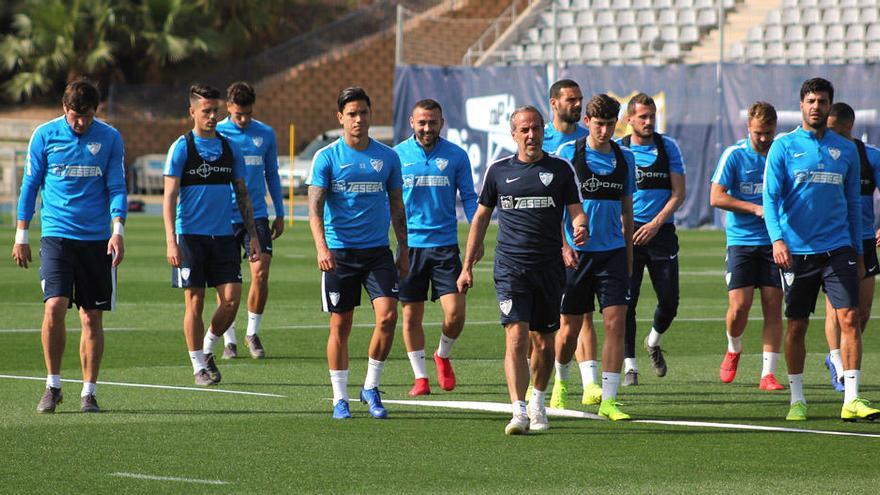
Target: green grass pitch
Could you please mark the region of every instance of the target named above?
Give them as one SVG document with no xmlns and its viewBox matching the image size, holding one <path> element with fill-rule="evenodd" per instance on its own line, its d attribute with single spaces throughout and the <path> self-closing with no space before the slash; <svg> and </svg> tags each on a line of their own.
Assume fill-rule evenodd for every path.
<svg viewBox="0 0 880 495">
<path fill-rule="evenodd" d="M 65 383 L 66 400 L 55 415 L 37 415 L 34 410 L 44 386 L 41 381 L 0 378 L 0 487 L 1 493 L 462 493 L 511 493 L 515 491 L 557 493 L 811 493 L 820 492 L 875 493 L 880 475 L 880 438 L 758 431 L 552 418 L 550 432 L 522 437 L 503 436 L 506 414 L 388 404 L 389 420 L 372 420 L 362 404 L 352 403 L 353 421 L 331 421 L 331 397 L 325 354 L 327 316 L 320 311 L 319 278 L 306 221 L 297 221 L 276 243 L 269 302 L 261 331 L 269 357 L 261 362 L 245 358 L 219 362 L 224 380 L 218 389 L 276 394 L 284 397 L 248 396 L 196 391 L 99 385 L 98 395 L 104 414 L 79 414 L 79 383 Z M 688 420 L 880 434 L 880 424 L 844 423 L 838 419 L 842 396 L 831 390 L 822 361 L 825 349 L 821 320 L 811 322 L 805 383 L 810 421 L 787 425 L 788 391 L 772 393 L 757 390 L 760 367 L 760 309 L 756 307 L 745 336 L 739 375 L 733 384 L 720 384 L 717 370 L 726 345 L 723 320 L 727 305 L 722 272 L 725 239 L 719 231 L 682 231 L 681 238 L 682 299 L 678 318 L 664 339 L 670 373 L 663 379 L 652 376 L 645 351 L 639 348 L 641 386 L 621 390 L 620 399 L 634 419 Z M 182 293 L 171 288 L 160 218 L 131 215 L 127 226 L 126 259 L 119 271 L 119 309 L 105 315 L 106 345 L 101 381 L 192 387 L 192 374 L 182 335 Z M 504 341 L 491 280 L 492 242 L 487 243 L 487 258 L 476 267 L 476 286 L 468 296 L 468 323 L 452 354 L 460 384 L 454 392 L 441 392 L 429 361 L 434 394 L 426 399 L 508 402 L 502 364 Z M 42 317 L 37 266 L 21 271 L 9 259 L 0 267 L 2 314 L 0 325 L 0 375 L 45 377 L 38 330 Z M 355 397 L 364 377 L 372 314 L 368 305 L 357 310 L 351 342 L 350 394 Z M 413 378 L 399 334 L 383 375 L 384 399 L 405 399 Z M 880 342 L 871 323 L 864 345 L 862 396 L 880 401 Z M 79 379 L 78 331 L 69 332 L 62 378 Z M 646 333 L 655 300 L 646 286 L 639 309 L 639 340 Z M 440 309 L 429 304 L 426 316 L 428 351 L 437 345 Z M 122 477 L 113 473 L 228 482 L 222 485 Z M 238 318 L 239 340 L 247 318 L 242 307 Z M 68 328 L 78 329 L 77 314 L 69 313 Z M 777 375 L 786 384 L 784 361 Z"/>
</svg>

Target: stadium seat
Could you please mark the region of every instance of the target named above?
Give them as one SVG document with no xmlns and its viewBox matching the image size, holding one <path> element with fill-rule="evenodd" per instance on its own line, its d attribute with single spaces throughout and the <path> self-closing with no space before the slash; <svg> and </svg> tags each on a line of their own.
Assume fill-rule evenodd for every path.
<svg viewBox="0 0 880 495">
<path fill-rule="evenodd" d="M 805 30 L 803 25 L 792 25 L 786 27 L 785 32 L 784 41 L 789 42 L 794 42 L 803 41 L 805 38 Z"/>
<path fill-rule="evenodd" d="M 679 29 L 674 26 L 663 26 L 660 31 L 660 39 L 666 43 L 679 42 Z"/>
<path fill-rule="evenodd" d="M 709 8 L 717 10 L 717 2 L 714 0 L 695 0 L 694 4 L 694 8 L 698 9 L 702 9 Z"/>
<path fill-rule="evenodd" d="M 630 61 L 636 59 L 641 59 L 643 56 L 643 51 L 642 47 L 640 43 L 628 43 L 623 47 L 622 58 L 626 61 Z"/>
<path fill-rule="evenodd" d="M 842 63 L 841 60 L 845 59 L 846 53 L 846 46 L 843 42 L 839 41 L 827 43 L 825 54 L 825 58 L 828 60 L 835 60 L 831 63 Z"/>
<path fill-rule="evenodd" d="M 800 0 L 798 4 L 802 7 L 813 7 L 817 6 L 818 2 L 818 0 Z"/>
<path fill-rule="evenodd" d="M 602 56 L 603 60 L 607 63 L 616 63 L 620 61 L 622 57 L 621 58 L 622 51 L 619 43 L 613 42 L 612 43 L 602 44 Z"/>
<path fill-rule="evenodd" d="M 872 23 L 867 27 L 865 40 L 869 42 L 874 41 L 880 41 L 880 23 Z"/>
<path fill-rule="evenodd" d="M 613 8 L 620 11 L 625 11 L 629 10 L 633 8 L 632 0 L 615 0 L 611 3 L 613 3 Z"/>
<path fill-rule="evenodd" d="M 595 16 L 592 10 L 582 10 L 577 13 L 576 20 L 576 25 L 583 27 L 584 26 L 591 26 L 596 24 L 595 20 Z"/>
<path fill-rule="evenodd" d="M 618 29 L 614 26 L 606 26 L 599 29 L 599 41 L 603 43 L 607 43 L 617 41 L 618 35 Z"/>
<path fill-rule="evenodd" d="M 659 25 L 663 26 L 676 25 L 677 23 L 677 13 L 675 9 L 665 9 L 660 11 L 657 21 Z"/>
<path fill-rule="evenodd" d="M 582 59 L 589 62 L 595 63 L 601 60 L 601 54 L 600 45 L 593 43 L 595 44 L 587 44 L 582 46 L 581 55 Z"/>
<path fill-rule="evenodd" d="M 569 11 L 563 11 L 557 12 L 557 16 L 556 26 L 560 27 L 575 26 L 575 16 L 573 12 Z"/>
<path fill-rule="evenodd" d="M 788 44 L 785 55 L 789 63 L 800 64 L 805 64 L 807 55 L 806 44 L 803 42 L 797 42 Z"/>
<path fill-rule="evenodd" d="M 859 20 L 860 14 L 859 8 L 847 8 L 842 11 L 841 16 L 841 23 L 847 25 L 862 22 Z"/>
<path fill-rule="evenodd" d="M 640 31 L 640 41 L 645 44 L 650 44 L 654 42 L 659 39 L 660 35 L 660 31 L 658 27 L 654 25 L 647 25 L 642 27 Z"/>
<path fill-rule="evenodd" d="M 616 24 L 618 27 L 627 26 L 637 26 L 636 17 L 635 11 L 628 10 L 617 12 Z"/>
<path fill-rule="evenodd" d="M 812 42 L 807 44 L 807 52 L 809 55 L 808 63 L 821 63 L 820 61 L 824 60 L 826 44 L 821 42 Z"/>
<path fill-rule="evenodd" d="M 694 0 L 675 0 L 674 7 L 678 8 L 679 9 L 692 9 L 694 6 Z"/>
<path fill-rule="evenodd" d="M 572 10 L 578 10 L 582 11 L 591 9 L 592 5 L 590 0 L 572 0 L 571 5 Z"/>
<path fill-rule="evenodd" d="M 816 25 L 821 23 L 821 11 L 817 8 L 808 8 L 801 11 L 801 24 L 805 26 L 811 26 Z"/>
<path fill-rule="evenodd" d="M 625 26 L 620 28 L 618 38 L 619 36 L 619 41 L 628 43 L 635 42 L 639 42 L 639 29 L 635 26 Z"/>
<path fill-rule="evenodd" d="M 611 0 L 593 0 L 592 2 L 591 9 L 597 11 L 606 10 L 612 8 L 612 4 Z"/>
<path fill-rule="evenodd" d="M 632 9 L 636 10 L 651 9 L 654 7 L 653 0 L 633 0 L 632 5 Z"/>
<path fill-rule="evenodd" d="M 788 25 L 792 25 L 799 24 L 801 19 L 800 9 L 796 8 L 787 9 L 782 12 L 781 20 L 781 24 L 788 26 Z"/>
<path fill-rule="evenodd" d="M 846 31 L 845 40 L 849 42 L 860 42 L 864 41 L 866 35 L 866 31 L 864 25 L 858 24 L 853 24 L 848 27 Z"/>
<path fill-rule="evenodd" d="M 782 41 L 784 32 L 782 25 L 770 25 L 772 26 L 767 26 L 763 36 L 763 40 L 767 42 Z"/>
<path fill-rule="evenodd" d="M 557 40 L 561 43 L 570 43 L 579 41 L 579 36 L 577 28 L 573 27 L 566 27 L 561 30 Z"/>
<path fill-rule="evenodd" d="M 813 41 L 820 41 L 820 42 L 825 40 L 825 26 L 820 24 L 812 25 L 808 27 L 806 35 L 806 40 Z"/>
<path fill-rule="evenodd" d="M 825 40 L 829 42 L 839 41 L 843 41 L 845 38 L 845 30 L 843 25 L 839 24 L 833 24 L 827 27 L 825 36 Z"/>
<path fill-rule="evenodd" d="M 702 9 L 698 11 L 697 20 L 697 25 L 703 28 L 711 28 L 717 25 L 718 21 L 717 10 L 709 8 L 711 9 Z"/>
<path fill-rule="evenodd" d="M 580 29 L 579 39 L 581 43 L 595 43 L 599 41 L 598 28 L 591 26 Z"/>
<path fill-rule="evenodd" d="M 655 10 L 649 9 L 637 12 L 636 17 L 636 24 L 643 27 L 652 26 L 656 27 L 657 23 L 656 13 Z"/>
<path fill-rule="evenodd" d="M 677 24 L 681 26 L 691 26 L 697 24 L 696 10 L 690 9 L 683 9 L 678 11 L 677 18 Z"/>
<path fill-rule="evenodd" d="M 772 10 L 768 12 L 765 22 L 766 26 L 779 25 L 783 22 L 781 18 L 783 16 L 779 10 Z"/>
<path fill-rule="evenodd" d="M 823 10 L 822 18 L 822 22 L 827 25 L 835 24 L 839 24 L 841 21 L 841 12 L 839 8 L 835 7 L 830 7 Z"/>
<path fill-rule="evenodd" d="M 565 61 L 576 61 L 581 59 L 581 45 L 577 43 L 571 43 L 569 44 L 562 45 L 561 56 L 560 58 Z"/>
<path fill-rule="evenodd" d="M 677 43 L 665 43 L 661 51 L 661 57 L 667 61 L 672 62 L 680 60 L 681 56 L 680 45 Z"/>
<path fill-rule="evenodd" d="M 757 26 L 753 26 L 749 28 L 747 33 L 746 40 L 749 42 L 758 42 L 762 41 L 764 36 L 763 33 L 763 27 L 759 25 Z"/>
<path fill-rule="evenodd" d="M 768 43 L 764 51 L 764 57 L 768 59 L 772 63 L 780 63 L 784 61 L 785 55 L 785 44 L 778 42 L 774 42 L 772 43 Z"/>
<path fill-rule="evenodd" d="M 876 60 L 880 59 L 880 42 L 875 41 L 867 43 L 865 54 L 868 59 L 876 61 Z"/>
<path fill-rule="evenodd" d="M 604 11 L 600 11 L 596 17 L 596 25 L 601 26 L 615 26 L 615 12 L 606 10 Z"/>
<path fill-rule="evenodd" d="M 674 0 L 654 0 L 653 4 L 653 8 L 656 10 L 669 9 L 674 7 Z"/>
<path fill-rule="evenodd" d="M 866 48 L 864 43 L 860 41 L 856 42 L 847 43 L 846 48 L 846 57 L 848 62 L 853 63 L 865 63 L 866 59 Z"/>
<path fill-rule="evenodd" d="M 696 44 L 699 40 L 699 32 L 697 26 L 683 26 L 680 31 L 679 36 L 679 41 L 684 44 Z"/>
<path fill-rule="evenodd" d="M 524 58 L 531 61 L 536 61 L 541 60 L 543 53 L 543 49 L 542 45 L 538 44 L 528 44 L 524 54 Z"/>
<path fill-rule="evenodd" d="M 867 24 L 879 22 L 877 21 L 880 20 L 880 11 L 875 7 L 868 7 L 861 9 L 861 12 L 859 22 Z"/>
<path fill-rule="evenodd" d="M 746 59 L 751 62 L 756 63 L 763 63 L 764 55 L 764 45 L 761 43 L 750 43 L 746 48 Z"/>
</svg>

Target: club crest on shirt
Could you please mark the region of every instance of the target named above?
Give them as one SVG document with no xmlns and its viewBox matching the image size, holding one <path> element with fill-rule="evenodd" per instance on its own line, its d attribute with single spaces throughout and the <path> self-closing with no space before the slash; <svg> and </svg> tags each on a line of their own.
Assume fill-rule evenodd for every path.
<svg viewBox="0 0 880 495">
<path fill-rule="evenodd" d="M 554 177 L 554 174 L 549 172 L 542 172 L 540 173 L 539 174 L 539 178 L 542 183 L 546 186 L 550 186 L 549 185 L 552 181 Z"/>
<path fill-rule="evenodd" d="M 835 160 L 837 160 L 840 156 L 841 152 L 838 148 L 828 147 L 828 151 L 831 157 Z"/>
<path fill-rule="evenodd" d="M 89 151 L 93 156 L 97 155 L 100 151 L 102 146 L 101 143 L 97 142 L 90 142 L 87 144 L 87 148 Z"/>
<path fill-rule="evenodd" d="M 435 162 L 439 170 L 442 171 L 448 166 L 448 160 L 443 158 L 436 158 Z"/>
<path fill-rule="evenodd" d="M 377 172 L 381 172 L 381 171 L 383 167 L 383 161 L 379 159 L 372 159 L 371 158 L 370 163 L 373 169 Z"/>
<path fill-rule="evenodd" d="M 253 137 L 252 140 L 253 144 L 258 148 L 263 144 L 263 138 L 259 136 L 255 137 Z"/>
<path fill-rule="evenodd" d="M 505 316 L 509 315 L 510 312 L 512 308 L 512 299 L 507 299 L 499 302 L 499 306 L 501 311 Z"/>
<path fill-rule="evenodd" d="M 340 298 L 340 293 L 338 292 L 329 292 L 329 296 L 331 304 L 335 307 L 338 303 Z"/>
</svg>

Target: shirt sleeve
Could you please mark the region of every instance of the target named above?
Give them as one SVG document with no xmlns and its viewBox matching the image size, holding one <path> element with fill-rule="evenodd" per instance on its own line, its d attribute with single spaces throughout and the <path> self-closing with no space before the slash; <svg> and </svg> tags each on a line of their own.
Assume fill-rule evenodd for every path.
<svg viewBox="0 0 880 495">
<path fill-rule="evenodd" d="M 679 145 L 674 139 L 664 136 L 663 138 L 669 162 L 670 172 L 685 175 L 685 163 Z"/>
<path fill-rule="evenodd" d="M 391 151 L 387 154 L 389 163 L 387 164 L 391 167 L 386 183 L 386 190 L 400 190 L 403 186 L 401 168 L 401 163 L 396 152 Z"/>
<path fill-rule="evenodd" d="M 875 184 L 880 188 L 880 149 L 875 148 L 872 146 L 866 146 L 866 153 L 874 175 Z"/>
<path fill-rule="evenodd" d="M 578 204 L 582 204 L 583 200 L 575 173 L 571 162 L 566 159 L 561 159 L 566 163 L 562 173 L 563 177 L 563 188 L 562 192 L 565 205 Z"/>
<path fill-rule="evenodd" d="M 276 218 L 283 218 L 284 214 L 283 193 L 278 170 L 277 149 L 277 144 L 275 134 L 271 131 L 267 133 L 268 146 L 264 155 L 265 171 L 265 178 L 275 211 Z"/>
<path fill-rule="evenodd" d="M 41 128 L 38 128 L 32 136 L 28 148 L 28 153 L 24 176 L 22 181 L 18 206 L 18 220 L 22 220 L 30 222 L 34 214 L 36 198 L 39 188 L 42 186 L 45 176 L 47 164 L 45 149 L 45 143 Z"/>
<path fill-rule="evenodd" d="M 313 158 L 312 165 L 307 182 L 308 185 L 326 189 L 330 189 L 332 167 L 329 150 L 325 148 L 317 152 Z"/>
<path fill-rule="evenodd" d="M 107 165 L 107 172 L 105 176 L 105 182 L 109 193 L 111 218 L 120 218 L 125 219 L 127 215 L 127 208 L 128 204 L 124 162 L 124 146 L 122 138 L 118 132 L 113 131 L 113 141 Z"/>
<path fill-rule="evenodd" d="M 781 205 L 785 173 L 785 153 L 784 146 L 781 142 L 777 141 L 771 145 L 766 161 L 762 198 L 765 222 L 771 242 L 783 239 L 782 231 L 779 218 L 779 209 Z"/>
<path fill-rule="evenodd" d="M 729 189 L 733 188 L 734 184 L 734 179 L 732 176 L 732 170 L 733 166 L 736 162 L 736 156 L 734 151 L 737 147 L 728 147 L 721 156 L 718 163 L 715 171 L 711 179 L 711 182 L 721 185 Z"/>
<path fill-rule="evenodd" d="M 628 151 L 623 151 L 623 155 L 627 163 L 627 176 L 624 188 L 624 196 L 632 196 L 636 190 L 635 173 L 636 175 L 635 166 L 635 158 L 633 153 L 627 150 Z"/>
<path fill-rule="evenodd" d="M 170 147 L 167 154 L 163 175 L 181 178 L 183 172 L 183 168 L 186 162 L 187 155 L 185 138 L 181 136 Z"/>
<path fill-rule="evenodd" d="M 461 153 L 461 160 L 458 161 L 458 166 L 456 170 L 456 185 L 465 215 L 470 224 L 477 208 L 477 196 L 474 187 L 470 160 L 466 153 Z"/>
<path fill-rule="evenodd" d="M 479 204 L 492 208 L 496 207 L 497 201 L 497 188 L 495 182 L 495 176 L 494 167 L 490 165 L 485 174 L 483 181 L 483 186 L 478 200 Z"/>
<path fill-rule="evenodd" d="M 861 163 L 855 145 L 853 144 L 849 147 L 850 153 L 850 157 L 848 170 L 845 183 L 845 196 L 847 201 L 848 209 L 849 232 L 852 246 L 855 247 L 858 254 L 863 254 L 863 248 L 861 240 L 861 210 L 860 187 L 860 175 Z"/>
</svg>

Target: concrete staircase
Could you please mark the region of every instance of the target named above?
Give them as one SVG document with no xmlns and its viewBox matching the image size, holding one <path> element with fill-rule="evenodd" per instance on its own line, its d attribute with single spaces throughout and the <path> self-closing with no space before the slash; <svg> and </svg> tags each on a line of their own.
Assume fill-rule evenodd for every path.
<svg viewBox="0 0 880 495">
<path fill-rule="evenodd" d="M 782 0 L 745 0 L 738 4 L 735 10 L 726 14 L 724 29 L 724 52 L 729 53 L 731 44 L 745 40 L 750 27 L 762 24 L 770 11 L 780 8 Z M 688 64 L 707 63 L 717 62 L 720 33 L 716 28 L 706 36 L 700 43 L 684 54 L 684 62 Z"/>
</svg>

